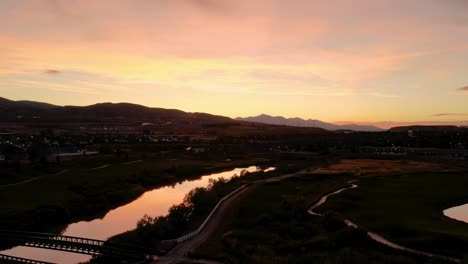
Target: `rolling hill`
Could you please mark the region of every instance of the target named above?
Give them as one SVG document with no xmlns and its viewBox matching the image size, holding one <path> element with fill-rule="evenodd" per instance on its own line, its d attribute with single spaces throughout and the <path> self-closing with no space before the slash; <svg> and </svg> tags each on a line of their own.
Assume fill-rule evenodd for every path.
<svg viewBox="0 0 468 264">
<path fill-rule="evenodd" d="M 178 121 L 182 122 L 195 122 L 199 121 L 208 122 L 231 122 L 235 121 L 227 117 L 213 115 L 201 113 L 189 113 L 178 110 L 158 108 L 152 108 L 134 104 L 126 103 L 103 103 L 87 106 L 58 106 L 45 103 L 26 101 L 16 101 L 0 98 L 0 122 L 16 122 L 20 121 L 24 122 L 28 121 L 43 122 L 62 122 L 66 123 L 73 122 L 101 122 L 124 123 L 154 123 Z"/>
<path fill-rule="evenodd" d="M 102 132 L 110 131 L 119 132 L 141 131 L 145 129 L 165 133 L 210 135 L 215 136 L 223 135 L 236 136 L 277 135 L 306 135 L 328 132 L 320 128 L 304 128 L 263 124 L 235 120 L 227 117 L 202 113 L 191 113 L 173 109 L 155 108 L 129 103 L 101 103 L 88 106 L 58 106 L 44 103 L 27 101 L 16 101 L 0 98 L 0 129 L 7 131 L 17 131 L 22 133 L 43 130 L 48 128 L 81 132 L 87 131 Z"/>
</svg>

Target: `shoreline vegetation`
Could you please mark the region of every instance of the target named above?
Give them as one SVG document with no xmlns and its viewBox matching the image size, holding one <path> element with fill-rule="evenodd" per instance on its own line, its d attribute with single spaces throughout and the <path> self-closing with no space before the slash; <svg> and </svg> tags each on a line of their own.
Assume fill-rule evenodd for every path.
<svg viewBox="0 0 468 264">
<path fill-rule="evenodd" d="M 218 229 L 217 234 L 195 251 L 193 257 L 204 258 L 211 257 L 218 260 L 222 259 L 227 263 L 243 263 L 247 262 L 268 263 L 274 261 L 278 263 L 302 263 L 315 260 L 319 263 L 367 263 L 371 261 L 378 263 L 446 263 L 445 260 L 432 259 L 394 250 L 370 240 L 366 235 L 366 223 L 362 228 L 354 229 L 344 225 L 344 219 L 349 217 L 347 212 L 354 209 L 341 210 L 352 202 L 358 204 L 364 201 L 352 195 L 359 189 L 348 190 L 331 199 L 340 200 L 339 207 L 329 206 L 329 201 L 317 209 L 325 214 L 324 218 L 305 217 L 302 211 L 317 201 L 318 197 L 313 198 L 313 193 L 322 195 L 336 190 L 342 187 L 323 188 L 323 184 L 332 177 L 348 176 L 358 180 L 392 179 L 396 177 L 410 177 L 414 175 L 403 176 L 393 169 L 396 161 L 374 160 L 344 160 L 327 168 L 316 170 L 308 176 L 295 178 L 281 184 L 269 184 L 248 195 L 249 203 L 239 203 L 226 218 L 226 222 Z M 407 171 L 421 175 L 425 170 L 433 171 L 438 164 L 411 162 L 413 166 L 407 167 Z M 442 166 L 439 170 L 439 178 L 445 178 L 444 174 L 464 173 L 467 169 Z M 463 244 L 451 252 L 455 256 L 467 259 L 466 248 Z M 460 236 L 468 235 L 465 222 L 460 226 Z M 459 195 L 468 181 L 467 177 L 459 176 L 465 181 L 463 186 L 458 181 Z M 380 177 L 374 177 L 379 169 L 389 172 Z M 401 223 L 405 221 L 405 216 L 398 215 L 391 219 L 399 218 Z M 375 196 L 367 202 L 378 202 L 379 198 Z M 379 184 L 380 188 L 375 193 L 385 189 L 385 185 Z M 354 210 L 354 216 L 360 215 L 360 210 Z M 374 226 L 381 223 L 374 218 Z M 446 247 L 454 246 L 454 243 L 448 243 Z M 344 185 L 349 178 L 341 180 Z M 432 243 L 432 247 L 438 247 L 437 243 Z M 399 208 L 396 203 L 392 208 Z M 390 219 L 384 223 L 389 225 Z M 419 233 L 420 238 L 426 238 Z M 326 177 L 325 181 L 319 177 Z"/>
<path fill-rule="evenodd" d="M 43 174 L 43 178 L 20 185 L 0 189 L 0 200 L 5 201 L 0 204 L 0 223 L 3 228 L 22 230 L 41 231 L 59 233 L 70 223 L 104 216 L 110 210 L 125 204 L 137 198 L 145 192 L 156 188 L 173 185 L 186 180 L 197 179 L 207 174 L 220 172 L 238 167 L 268 165 L 271 161 L 267 158 L 248 157 L 230 159 L 220 158 L 201 159 L 197 156 L 175 155 L 152 155 L 147 154 L 138 156 L 144 158 L 141 162 L 131 164 L 131 160 L 124 160 L 106 156 L 98 158 L 92 157 L 73 163 L 49 164 L 49 171 L 60 170 L 66 167 L 68 171 L 59 175 Z M 106 164 L 111 165 L 95 170 L 89 170 Z M 3 244 L 1 248 L 7 248 L 13 246 Z M 124 166 L 118 164 L 122 163 L 129 163 Z"/>
<path fill-rule="evenodd" d="M 159 243 L 161 240 L 172 239 L 186 234 L 198 228 L 214 207 L 223 197 L 244 184 L 254 181 L 273 177 L 289 173 L 296 172 L 318 163 L 317 161 L 295 161 L 295 162 L 283 164 L 275 164 L 276 169 L 269 172 L 257 171 L 259 172 L 248 172 L 240 177 L 234 177 L 229 180 L 221 178 L 215 181 L 211 181 L 207 187 L 193 189 L 184 199 L 184 201 L 171 207 L 167 215 L 153 217 L 146 215 L 138 222 L 136 228 L 121 234 L 112 237 L 107 241 L 135 244 L 145 247 L 154 248 L 158 248 L 164 251 L 170 250 L 173 245 L 163 245 Z M 109 257 L 98 257 L 92 259 L 90 263 L 115 263 L 116 259 Z"/>
<path fill-rule="evenodd" d="M 315 170 L 303 176 L 291 178 L 282 183 L 275 182 L 266 184 L 247 194 L 244 201 L 236 203 L 214 235 L 191 254 L 191 257 L 222 260 L 228 263 L 242 263 L 252 261 L 256 263 L 270 263 L 275 260 L 281 263 L 316 260 L 320 262 L 335 263 L 377 260 L 380 263 L 445 263 L 444 261 L 413 255 L 388 248 L 373 241 L 367 236 L 365 230 L 368 226 L 364 224 L 362 228 L 355 229 L 347 227 L 343 222 L 348 213 L 340 208 L 330 208 L 329 201 L 318 210 L 325 213 L 323 218 L 314 218 L 306 213 L 308 207 L 323 195 L 342 187 L 350 180 L 358 178 L 362 181 L 384 178 L 406 177 L 401 175 L 401 167 L 411 175 L 419 175 L 429 171 L 438 171 L 433 174 L 445 174 L 462 173 L 466 168 L 437 163 L 415 161 L 363 159 L 359 160 L 344 160 L 327 167 Z M 140 220 L 137 229 L 112 237 L 111 241 L 139 242 L 144 241 L 145 246 L 156 246 L 159 240 L 176 237 L 191 229 L 204 219 L 214 205 L 221 197 L 241 184 L 256 179 L 257 172 L 241 179 L 234 178 L 230 181 L 211 182 L 210 187 L 192 191 L 185 199 L 183 203 L 173 207 L 168 215 L 156 218 L 146 217 Z M 92 263 L 112 263 L 107 259 L 98 258 L 92 260 Z M 350 194 L 342 193 L 337 199 L 349 199 Z M 311 252 L 311 245 L 317 248 Z M 285 173 L 279 170 L 274 173 Z"/>
<path fill-rule="evenodd" d="M 466 258 L 468 246 L 468 228 L 466 223 L 449 218 L 443 214 L 443 210 L 461 204 L 467 203 L 466 188 L 468 184 L 468 172 L 429 173 L 406 174 L 389 177 L 381 177 L 361 179 L 359 183 L 359 188 L 351 190 L 339 196 L 333 197 L 318 210 L 323 212 L 331 210 L 338 211 L 354 222 L 384 236 L 395 243 L 420 250 L 460 258 Z"/>
<path fill-rule="evenodd" d="M 16 219 L 26 219 L 19 224 L 25 228 L 45 228 L 53 225 L 57 230 L 63 229 L 68 222 L 98 217 L 112 209 L 137 198 L 146 191 L 229 169 L 254 165 L 268 167 L 273 166 L 278 169 L 267 174 L 263 172 L 248 173 L 242 177 L 213 181 L 205 188 L 196 188 L 187 195 L 182 203 L 172 206 L 167 215 L 153 217 L 146 215 L 136 224 L 136 229 L 111 237 L 108 241 L 128 243 L 149 247 L 160 247 L 160 241 L 181 236 L 197 228 L 221 198 L 245 183 L 289 173 L 320 165 L 318 169 L 308 170 L 304 175 L 296 176 L 280 182 L 265 183 L 246 194 L 242 201 L 236 201 L 224 217 L 225 221 L 216 229 L 211 237 L 190 253 L 189 257 L 220 260 L 230 263 L 299 263 L 314 261 L 318 263 L 360 263 L 372 261 L 379 263 L 447 263 L 442 260 L 431 259 L 388 248 L 373 241 L 366 234 L 367 228 L 401 245 L 460 258 L 467 259 L 468 237 L 466 224 L 443 216 L 443 209 L 468 202 L 465 188 L 468 184 L 468 167 L 461 162 L 420 160 L 344 158 L 338 161 L 337 157 L 285 156 L 278 157 L 273 154 L 255 153 L 248 155 L 230 155 L 190 156 L 179 154 L 166 154 L 132 153 L 132 158 L 127 160 L 117 159 L 111 156 L 100 156 L 77 162 L 52 165 L 49 170 L 69 170 L 59 175 L 49 175 L 43 179 L 1 190 L 0 199 L 7 201 L 11 198 L 12 203 L 2 203 L 1 224 L 15 229 Z M 348 181 L 359 179 L 360 187 L 332 197 L 316 209 L 325 216 L 316 218 L 307 214 L 307 209 L 323 195 L 348 185 Z M 92 258 L 91 263 L 115 263 L 115 259 L 107 257 Z M 356 229 L 345 226 L 344 219 L 355 221 L 360 227 Z M 36 199 L 37 189 L 44 195 Z M 14 246 L 3 244 L 3 248 Z M 132 162 L 141 159 L 138 163 Z"/>
</svg>

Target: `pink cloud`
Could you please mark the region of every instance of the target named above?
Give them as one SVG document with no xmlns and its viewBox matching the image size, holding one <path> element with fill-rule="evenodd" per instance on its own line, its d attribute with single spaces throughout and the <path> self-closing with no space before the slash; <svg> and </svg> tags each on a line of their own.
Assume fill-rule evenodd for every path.
<svg viewBox="0 0 468 264">
<path fill-rule="evenodd" d="M 456 91 L 461 92 L 468 92 L 468 86 L 464 86 L 466 87 L 457 88 Z"/>
<path fill-rule="evenodd" d="M 423 125 L 430 126 L 434 125 L 435 126 L 446 125 L 463 126 L 467 126 L 468 128 L 468 121 L 423 121 L 401 122 L 392 121 L 374 122 L 355 122 L 342 121 L 338 122 L 334 122 L 334 124 L 343 125 L 353 124 L 366 125 L 371 125 L 379 127 L 384 129 L 388 129 L 393 127 L 402 126 Z"/>
<path fill-rule="evenodd" d="M 270 100 L 275 100 L 274 96 L 288 94 L 297 101 L 308 99 L 308 103 L 296 104 L 302 115 L 318 108 L 311 109 L 310 99 L 318 95 L 350 95 L 347 101 L 331 100 L 316 103 L 343 107 L 341 114 L 350 115 L 365 111 L 373 112 L 362 120 L 370 120 L 370 116 L 385 113 L 406 114 L 398 104 L 407 101 L 414 105 L 414 116 L 404 120 L 417 120 L 435 112 L 467 110 L 463 103 L 457 102 L 452 89 L 448 88 L 441 92 L 442 87 L 456 87 L 468 64 L 461 59 L 467 56 L 468 30 L 465 26 L 468 22 L 468 13 L 464 4 L 455 4 L 451 1 L 425 0 L 402 0 L 386 1 L 364 0 L 349 1 L 337 0 L 320 1 L 310 0 L 260 0 L 252 1 L 230 0 L 182 0 L 160 1 L 135 0 L 69 1 L 62 0 L 48 1 L 37 0 L 23 1 L 5 0 L 0 3 L 0 74 L 15 74 L 26 71 L 35 72 L 56 68 L 68 72 L 74 70 L 106 75 L 127 83 L 143 82 L 165 87 L 168 94 L 176 94 L 179 87 L 210 90 L 259 92 L 272 95 Z M 440 99 L 445 103 L 435 110 L 429 104 Z M 446 75 L 430 74 L 442 69 Z M 439 98 L 440 94 L 448 94 L 451 98 Z M 70 82 L 63 74 L 58 79 Z M 452 109 L 449 105 L 458 106 L 466 109 Z M 425 100 L 419 100 L 424 88 Z"/>
</svg>

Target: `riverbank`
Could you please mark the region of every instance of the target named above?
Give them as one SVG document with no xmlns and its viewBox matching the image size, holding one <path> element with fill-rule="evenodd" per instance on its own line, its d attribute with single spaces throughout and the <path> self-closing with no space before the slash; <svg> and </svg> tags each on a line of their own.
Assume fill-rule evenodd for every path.
<svg viewBox="0 0 468 264">
<path fill-rule="evenodd" d="M 349 175 L 335 175 L 327 177 L 323 175 L 308 174 L 278 182 L 268 183 L 248 194 L 243 201 L 236 204 L 224 218 L 225 220 L 218 228 L 214 235 L 195 252 L 191 257 L 212 258 L 228 263 L 399 263 L 424 263 L 427 259 L 423 257 L 413 256 L 393 250 L 372 241 L 362 229 L 349 228 L 343 222 L 343 218 L 338 214 L 330 212 L 321 217 L 313 217 L 306 212 L 313 201 L 318 201 L 322 195 L 333 192 L 347 185 Z M 436 261 L 433 263 L 445 263 Z"/>
<path fill-rule="evenodd" d="M 353 222 L 360 224 L 398 244 L 417 249 L 460 258 L 466 256 L 468 245 L 468 227 L 466 223 L 451 219 L 443 215 L 444 209 L 467 202 L 466 189 L 468 185 L 468 173 L 464 172 L 429 173 L 407 174 L 388 177 L 362 178 L 359 182 L 360 188 L 351 190 L 338 196 L 332 197 L 319 210 L 324 211 L 331 210 L 340 212 Z"/>
<path fill-rule="evenodd" d="M 210 213 L 218 201 L 237 188 L 253 181 L 263 181 L 272 177 L 288 174 L 292 172 L 300 171 L 309 166 L 318 162 L 305 161 L 290 161 L 288 162 L 276 163 L 277 168 L 264 168 L 263 171 L 252 172 L 243 174 L 239 177 L 234 177 L 230 180 L 222 179 L 212 182 L 204 188 L 198 188 L 194 189 L 187 194 L 180 204 L 175 204 L 169 211 L 167 215 L 155 217 L 147 216 L 140 220 L 135 230 L 129 231 L 111 238 L 113 242 L 136 244 L 146 247 L 157 247 L 162 250 L 167 250 L 171 247 L 172 243 L 158 243 L 162 240 L 171 239 L 182 236 L 197 229 Z M 104 259 L 100 258 L 93 261 L 97 263 L 107 263 Z M 107 262 L 111 263 L 117 260 L 110 260 Z"/>
<path fill-rule="evenodd" d="M 139 196 L 146 191 L 162 186 L 171 185 L 184 180 L 197 178 L 204 174 L 222 171 L 230 168 L 249 166 L 253 164 L 269 163 L 267 159 L 248 158 L 236 160 L 216 160 L 204 161 L 186 158 L 177 159 L 149 159 L 137 163 L 119 164 L 113 164 L 104 168 L 93 170 L 86 168 L 78 169 L 59 175 L 50 175 L 39 180 L 0 190 L 0 223 L 3 228 L 13 229 L 59 231 L 61 225 L 82 220 L 86 220 L 102 216 L 109 210 L 125 204 Z"/>
<path fill-rule="evenodd" d="M 272 186 L 266 185 L 251 194 L 229 215 L 225 217 L 226 220 L 213 237 L 196 252 L 195 257 L 220 259 L 228 263 L 243 263 L 247 262 L 266 263 L 277 261 L 300 263 L 317 261 L 321 263 L 341 263 L 348 261 L 359 263 L 385 261 L 393 263 L 424 263 L 430 260 L 425 256 L 419 256 L 392 249 L 371 240 L 365 229 L 348 227 L 344 222 L 348 215 L 340 210 L 349 203 L 360 203 L 360 198 L 349 196 L 349 192 L 357 189 L 348 190 L 336 196 L 344 203 L 338 208 L 324 208 L 329 201 L 318 210 L 326 217 L 306 217 L 299 210 L 306 211 L 324 195 L 349 186 L 348 180 L 360 179 L 358 181 L 375 179 L 377 175 L 383 175 L 381 179 L 393 178 L 395 174 L 400 175 L 404 171 L 412 173 L 419 173 L 430 171 L 444 179 L 444 174 L 460 173 L 464 169 L 447 164 L 391 160 L 344 160 L 326 168 L 315 171 L 308 175 Z M 333 179 L 343 184 L 328 189 L 324 184 Z M 453 241 L 445 247 L 466 248 L 464 244 Z M 381 192 L 388 188 L 381 181 L 377 192 Z M 432 263 L 446 263 L 446 259 L 431 259 Z M 460 195 L 465 184 L 457 181 Z M 426 240 L 434 247 L 439 246 L 432 240 Z M 373 211 L 386 211 L 386 208 L 373 208 Z M 378 203 L 380 197 L 373 197 L 372 201 Z M 356 210 L 354 215 L 360 215 L 360 211 Z M 436 187 L 425 189 L 436 191 Z M 389 225 L 387 220 L 381 225 Z M 356 221 L 365 228 L 368 226 Z M 394 203 L 393 208 L 400 207 Z M 422 200 L 417 204 L 425 204 Z M 441 198 L 435 194 L 434 198 Z M 440 209 L 439 216 L 443 213 Z"/>
<path fill-rule="evenodd" d="M 400 245 L 394 243 L 386 239 L 380 235 L 370 231 L 367 231 L 367 235 L 373 240 L 381 244 L 389 247 L 395 249 L 405 252 L 420 256 L 424 256 L 428 257 L 435 258 L 456 263 L 461 263 L 461 260 L 453 257 L 443 256 L 436 254 L 413 249 Z M 330 196 L 337 195 L 347 190 L 354 189 L 360 187 L 355 183 L 359 180 L 353 180 L 348 182 L 349 186 L 335 191 L 331 193 L 325 195 L 321 197 L 319 201 L 312 205 L 307 211 L 310 215 L 315 216 L 322 216 L 324 215 L 315 211 L 318 207 L 324 204 Z M 348 226 L 354 228 L 363 228 L 347 219 L 344 219 L 344 223 Z"/>
</svg>

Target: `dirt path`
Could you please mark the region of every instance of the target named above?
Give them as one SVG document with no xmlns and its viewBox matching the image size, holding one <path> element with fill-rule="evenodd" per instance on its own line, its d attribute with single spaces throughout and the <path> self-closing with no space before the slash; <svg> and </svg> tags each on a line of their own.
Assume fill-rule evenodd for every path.
<svg viewBox="0 0 468 264">
<path fill-rule="evenodd" d="M 368 231 L 367 234 L 371 239 L 379 243 L 394 249 L 406 252 L 417 255 L 436 258 L 456 263 L 461 263 L 461 260 L 456 258 L 436 254 L 418 250 L 399 245 L 390 241 L 386 239 L 382 236 L 374 232 Z M 348 181 L 349 184 L 352 184 L 349 187 L 343 188 L 329 194 L 322 196 L 319 201 L 310 207 L 307 212 L 311 215 L 316 216 L 321 216 L 323 215 L 314 211 L 314 210 L 321 205 L 325 203 L 328 197 L 338 194 L 346 190 L 351 189 L 358 188 L 358 185 L 354 183 L 358 180 L 354 180 L 352 181 Z M 345 223 L 349 226 L 354 228 L 358 228 L 359 226 L 348 219 L 344 219 Z"/>
<path fill-rule="evenodd" d="M 191 259 L 187 257 L 188 253 L 195 251 L 197 247 L 203 243 L 213 234 L 215 230 L 223 220 L 223 216 L 229 208 L 233 204 L 241 200 L 251 191 L 262 184 L 268 182 L 280 181 L 291 177 L 303 174 L 306 171 L 302 171 L 297 173 L 289 174 L 267 179 L 255 181 L 242 189 L 224 201 L 213 214 L 209 221 L 198 235 L 174 247 L 166 256 L 158 258 L 154 263 L 163 264 L 190 263 L 219 264 L 219 262 L 211 260 L 203 260 Z M 392 243 L 376 233 L 368 232 L 369 237 L 375 241 L 395 249 L 418 255 L 433 257 L 456 263 L 461 263 L 461 260 L 455 258 L 429 253 L 408 248 Z M 309 208 L 308 213 L 315 216 L 320 216 L 322 215 L 314 211 L 316 208 L 325 203 L 328 197 L 342 192 L 349 189 L 358 188 L 356 181 L 349 181 L 350 186 L 336 191 L 326 195 L 322 196 L 320 200 Z M 347 225 L 357 228 L 358 226 L 354 223 L 346 219 L 345 221 Z"/>
<path fill-rule="evenodd" d="M 0 185 L 0 189 L 2 188 L 6 188 L 24 184 L 34 181 L 39 180 L 39 179 L 51 176 L 55 176 L 60 175 L 69 171 L 71 170 L 63 170 L 59 172 L 54 174 L 40 176 L 27 180 L 20 182 L 9 184 Z M 108 167 L 112 165 L 113 164 L 106 164 L 101 166 L 88 169 L 86 170 L 90 171 L 103 169 Z M 127 162 L 125 163 L 121 163 L 117 165 L 127 165 L 135 163 L 143 162 L 143 160 L 136 160 L 134 161 Z"/>
<path fill-rule="evenodd" d="M 135 161 L 125 162 L 127 163 L 122 163 L 119 165 L 127 165 L 135 163 L 143 162 L 143 160 L 136 160 Z"/>
<path fill-rule="evenodd" d="M 0 188 L 16 186 L 19 185 L 31 182 L 45 177 L 51 176 L 55 176 L 60 175 L 67 172 L 69 170 L 65 170 L 58 172 L 54 174 L 40 176 L 24 181 L 16 183 L 10 184 L 0 185 Z"/>
<path fill-rule="evenodd" d="M 103 165 L 98 167 L 88 169 L 89 171 L 102 169 L 110 166 L 112 164 L 105 164 L 107 165 Z"/>
</svg>

